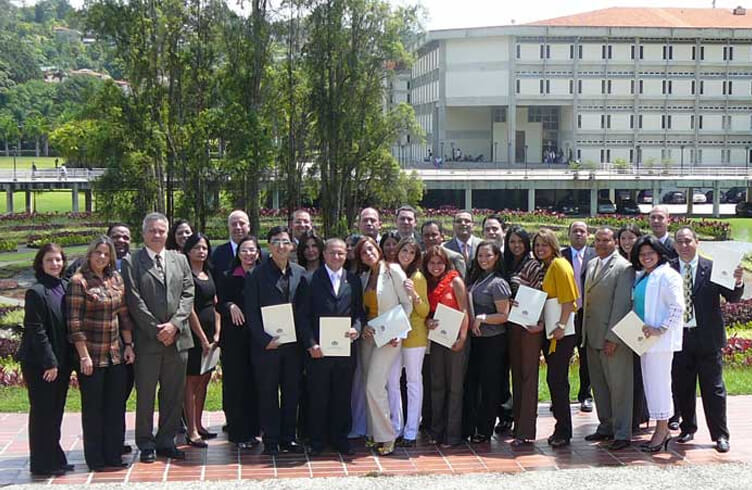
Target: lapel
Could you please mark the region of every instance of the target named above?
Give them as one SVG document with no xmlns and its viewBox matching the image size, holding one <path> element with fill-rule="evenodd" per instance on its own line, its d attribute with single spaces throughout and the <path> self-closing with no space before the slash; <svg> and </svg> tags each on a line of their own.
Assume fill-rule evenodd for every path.
<svg viewBox="0 0 752 490">
<path fill-rule="evenodd" d="M 616 257 L 612 257 L 607 266 L 601 268 L 596 275 L 592 279 L 588 289 L 592 288 L 594 286 L 598 283 L 612 270 L 615 265 Z M 588 262 L 588 270 L 592 270 L 595 275 L 595 268 L 597 265 L 597 258 L 592 259 L 592 265 Z"/>
<path fill-rule="evenodd" d="M 692 297 L 694 298 L 703 282 L 708 278 L 710 274 L 708 261 L 707 263 L 702 257 L 698 257 L 697 271 L 694 279 L 692 293 Z"/>
<path fill-rule="evenodd" d="M 144 269 L 149 273 L 160 283 L 164 284 L 163 278 L 158 274 L 156 267 L 156 263 L 150 258 L 148 253 L 144 247 L 140 252 L 139 260 L 140 260 Z M 165 265 L 165 271 L 166 269 L 166 263 Z"/>
</svg>

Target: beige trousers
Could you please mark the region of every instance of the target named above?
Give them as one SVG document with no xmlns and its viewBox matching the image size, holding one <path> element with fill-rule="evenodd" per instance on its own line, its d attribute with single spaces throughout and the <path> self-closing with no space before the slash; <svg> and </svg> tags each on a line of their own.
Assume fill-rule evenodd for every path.
<svg viewBox="0 0 752 490">
<path fill-rule="evenodd" d="M 363 371 L 364 384 L 366 388 L 367 412 L 367 435 L 377 442 L 389 442 L 396 439 L 396 434 L 391 422 L 387 385 L 390 371 L 396 359 L 401 353 L 401 344 L 393 348 L 389 343 L 377 349 L 373 338 L 360 340 L 361 348 L 360 352 Z"/>
</svg>

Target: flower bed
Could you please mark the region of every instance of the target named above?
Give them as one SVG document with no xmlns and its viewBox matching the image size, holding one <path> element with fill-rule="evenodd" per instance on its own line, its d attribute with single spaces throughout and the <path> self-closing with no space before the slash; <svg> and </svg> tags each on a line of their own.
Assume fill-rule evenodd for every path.
<svg viewBox="0 0 752 490">
<path fill-rule="evenodd" d="M 54 242 L 63 247 L 77 245 L 86 245 L 96 238 L 102 235 L 102 231 L 86 230 L 80 231 L 69 231 L 47 232 L 29 235 L 27 239 L 27 246 L 31 248 L 38 248 L 49 242 Z"/>
<path fill-rule="evenodd" d="M 733 367 L 748 367 L 752 366 L 752 339 L 742 338 L 733 336 L 728 339 L 727 346 L 723 348 L 723 356 L 724 366 Z"/>
<path fill-rule="evenodd" d="M 721 309 L 723 317 L 724 325 L 727 327 L 747 327 L 752 328 L 752 298 L 735 303 L 725 303 L 721 305 Z"/>
</svg>

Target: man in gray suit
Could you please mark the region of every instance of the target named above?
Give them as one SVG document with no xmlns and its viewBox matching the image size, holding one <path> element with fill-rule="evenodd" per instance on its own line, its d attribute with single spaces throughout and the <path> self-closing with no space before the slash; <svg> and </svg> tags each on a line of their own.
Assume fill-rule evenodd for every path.
<svg viewBox="0 0 752 490">
<path fill-rule="evenodd" d="M 583 345 L 587 347 L 588 365 L 598 418 L 600 423 L 596 432 L 585 437 L 589 441 L 613 440 L 609 447 L 610 451 L 629 447 L 631 438 L 633 396 L 633 353 L 611 330 L 631 309 L 631 290 L 634 278 L 634 272 L 630 263 L 617 252 L 614 229 L 603 226 L 595 232 L 595 250 L 598 257 L 588 262 L 584 287 L 585 295 L 583 322 Z"/>
<path fill-rule="evenodd" d="M 470 268 L 477 248 L 481 241 L 481 239 L 473 235 L 473 227 L 474 223 L 472 214 L 468 211 L 461 211 L 455 214 L 453 221 L 454 237 L 445 243 L 444 247 L 462 255 L 466 265 L 466 270 L 459 270 L 466 278 Z"/>
<path fill-rule="evenodd" d="M 136 426 L 136 442 L 141 452 L 141 461 L 145 463 L 154 462 L 156 455 L 177 459 L 184 459 L 186 454 L 176 448 L 174 439 L 178 428 L 182 410 L 187 358 L 187 350 L 194 345 L 187 320 L 193 308 L 194 284 L 190 268 L 185 256 L 174 251 L 165 250 L 165 246 L 169 225 L 167 218 L 159 213 L 151 213 L 144 218 L 143 225 L 144 248 L 124 259 L 122 269 L 129 312 L 135 323 L 134 340 L 138 359 L 135 364 L 135 383 L 137 391 Z M 155 391 L 159 382 L 159 425 L 156 438 L 153 434 L 153 418 Z"/>
<path fill-rule="evenodd" d="M 461 254 L 453 250 L 447 248 L 443 242 L 443 229 L 440 222 L 433 220 L 428 220 L 423 223 L 421 227 L 421 232 L 424 251 L 432 246 L 442 246 L 454 268 L 464 276 L 466 269 L 466 262 Z"/>
</svg>

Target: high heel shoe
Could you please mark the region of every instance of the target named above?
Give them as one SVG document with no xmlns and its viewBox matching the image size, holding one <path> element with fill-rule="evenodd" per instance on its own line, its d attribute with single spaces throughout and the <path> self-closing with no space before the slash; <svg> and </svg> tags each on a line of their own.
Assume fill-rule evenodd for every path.
<svg viewBox="0 0 752 490">
<path fill-rule="evenodd" d="M 205 441 L 201 439 L 193 440 L 190 437 L 186 436 L 186 444 L 193 447 L 200 448 L 204 448 L 208 447 L 208 445 Z"/>
<path fill-rule="evenodd" d="M 390 455 L 394 452 L 395 446 L 395 441 L 388 441 L 390 442 L 385 442 L 381 444 L 382 445 L 378 447 L 377 451 L 380 456 L 386 456 Z"/>
<path fill-rule="evenodd" d="M 661 442 L 656 445 L 650 445 L 650 442 L 640 445 L 640 451 L 648 453 L 656 453 L 662 450 L 666 451 L 669 443 L 672 438 L 668 433 L 665 438 Z"/>
<path fill-rule="evenodd" d="M 378 446 L 378 444 L 370 437 L 366 437 L 364 444 L 366 448 L 374 448 Z"/>
<path fill-rule="evenodd" d="M 212 439 L 217 437 L 218 435 L 217 433 L 211 432 L 205 429 L 202 428 L 197 430 L 197 431 L 199 435 L 203 439 Z"/>
</svg>

